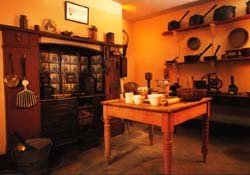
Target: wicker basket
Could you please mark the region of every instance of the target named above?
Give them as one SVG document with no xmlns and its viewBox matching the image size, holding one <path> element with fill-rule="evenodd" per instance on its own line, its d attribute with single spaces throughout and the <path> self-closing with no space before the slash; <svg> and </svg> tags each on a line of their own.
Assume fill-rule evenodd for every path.
<svg viewBox="0 0 250 175">
<path fill-rule="evenodd" d="M 206 94 L 207 90 L 206 89 L 202 89 L 186 88 L 181 88 L 177 89 L 177 96 L 180 98 L 184 101 L 197 101 L 202 99 Z"/>
</svg>

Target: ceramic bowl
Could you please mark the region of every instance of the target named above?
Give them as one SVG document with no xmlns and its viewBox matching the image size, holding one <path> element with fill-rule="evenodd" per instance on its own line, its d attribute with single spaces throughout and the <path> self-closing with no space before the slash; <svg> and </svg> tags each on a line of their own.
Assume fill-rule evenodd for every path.
<svg viewBox="0 0 250 175">
<path fill-rule="evenodd" d="M 133 100 L 136 105 L 138 105 L 142 103 L 144 99 L 144 97 L 140 95 L 133 95 Z"/>
<path fill-rule="evenodd" d="M 148 98 L 149 100 L 151 105 L 154 106 L 159 106 L 163 97 L 163 94 L 150 94 L 149 96 L 148 94 Z"/>
</svg>

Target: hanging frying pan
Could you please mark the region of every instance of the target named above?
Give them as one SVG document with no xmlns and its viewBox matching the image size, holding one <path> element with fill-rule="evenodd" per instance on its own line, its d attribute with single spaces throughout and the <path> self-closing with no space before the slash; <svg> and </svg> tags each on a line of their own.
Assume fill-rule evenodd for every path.
<svg viewBox="0 0 250 175">
<path fill-rule="evenodd" d="M 204 23 L 204 19 L 217 5 L 216 4 L 206 12 L 203 16 L 198 14 L 196 14 L 190 17 L 189 21 L 189 25 L 192 26 L 202 24 Z"/>
<path fill-rule="evenodd" d="M 179 21 L 174 20 L 169 22 L 168 25 L 168 29 L 169 31 L 180 28 L 180 24 L 181 22 L 184 18 L 189 12 L 189 10 L 188 10 Z"/>
<path fill-rule="evenodd" d="M 190 37 L 187 42 L 187 47 L 191 49 L 192 50 L 197 50 L 200 46 L 201 43 L 199 38 L 195 37 Z"/>
<path fill-rule="evenodd" d="M 228 38 L 229 43 L 231 47 L 235 48 L 239 48 L 241 47 L 247 42 L 248 38 L 248 31 L 243 28 L 237 28 L 233 30 L 229 33 Z"/>
</svg>

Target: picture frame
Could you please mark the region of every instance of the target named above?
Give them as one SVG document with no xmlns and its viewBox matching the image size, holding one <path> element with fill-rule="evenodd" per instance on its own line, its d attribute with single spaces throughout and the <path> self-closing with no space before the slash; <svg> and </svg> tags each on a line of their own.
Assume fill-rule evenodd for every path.
<svg viewBox="0 0 250 175">
<path fill-rule="evenodd" d="M 88 7 L 77 4 L 67 1 L 65 1 L 65 19 L 71 21 L 80 23 L 85 24 L 87 24 L 88 26 L 89 20 L 89 9 Z"/>
</svg>

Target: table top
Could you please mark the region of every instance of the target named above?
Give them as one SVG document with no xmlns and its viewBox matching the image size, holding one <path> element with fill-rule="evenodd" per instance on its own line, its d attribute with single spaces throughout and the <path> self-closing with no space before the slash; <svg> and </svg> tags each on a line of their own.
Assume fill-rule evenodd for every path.
<svg viewBox="0 0 250 175">
<path fill-rule="evenodd" d="M 103 101 L 101 102 L 103 105 L 114 106 L 124 108 L 128 108 L 140 110 L 145 110 L 149 111 L 167 113 L 182 110 L 188 108 L 202 104 L 206 103 L 212 100 L 213 99 L 209 97 L 205 97 L 198 101 L 191 102 L 187 102 L 181 101 L 181 102 L 165 106 L 162 105 L 158 106 L 153 106 L 147 103 L 143 103 L 139 105 L 133 104 L 128 104 L 123 100 L 118 99 L 112 100 Z"/>
</svg>

